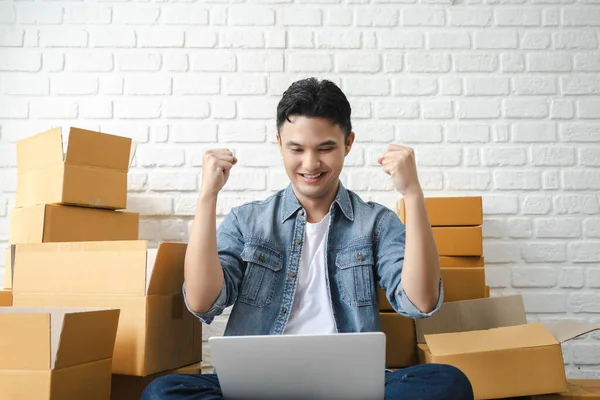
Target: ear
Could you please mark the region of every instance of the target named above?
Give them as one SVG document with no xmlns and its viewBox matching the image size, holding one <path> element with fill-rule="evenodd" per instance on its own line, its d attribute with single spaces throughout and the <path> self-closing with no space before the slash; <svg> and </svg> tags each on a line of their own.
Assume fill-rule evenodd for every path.
<svg viewBox="0 0 600 400">
<path fill-rule="evenodd" d="M 277 142 L 280 149 L 281 149 L 282 145 L 281 138 L 279 132 L 277 132 L 276 135 Z"/>
<path fill-rule="evenodd" d="M 353 143 L 355 139 L 355 133 L 352 131 L 348 137 L 346 138 L 345 147 L 345 155 L 346 157 L 349 153 L 352 147 Z"/>
</svg>

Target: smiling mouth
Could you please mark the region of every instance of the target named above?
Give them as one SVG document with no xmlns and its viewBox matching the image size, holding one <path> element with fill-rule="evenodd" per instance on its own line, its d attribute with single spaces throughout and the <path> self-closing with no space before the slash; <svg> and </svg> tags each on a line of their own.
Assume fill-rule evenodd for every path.
<svg viewBox="0 0 600 400">
<path fill-rule="evenodd" d="M 320 173 L 316 174 L 312 174 L 314 175 L 306 174 L 301 174 L 304 178 L 311 179 L 316 179 L 322 176 L 325 173 Z"/>
</svg>

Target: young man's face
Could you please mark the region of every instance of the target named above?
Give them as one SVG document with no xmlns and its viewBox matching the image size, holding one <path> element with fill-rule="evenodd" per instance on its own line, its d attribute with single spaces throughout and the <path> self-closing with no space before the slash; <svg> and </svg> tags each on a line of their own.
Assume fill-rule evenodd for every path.
<svg viewBox="0 0 600 400">
<path fill-rule="evenodd" d="M 346 140 L 343 129 L 324 118 L 309 118 L 302 116 L 289 116 L 291 123 L 287 121 L 283 124 L 277 137 L 286 171 L 291 181 L 295 193 L 299 200 L 310 199 L 316 200 L 321 198 L 333 200 L 338 187 L 338 179 L 342 169 L 345 157 L 350 151 L 354 138 L 353 131 Z"/>
</svg>

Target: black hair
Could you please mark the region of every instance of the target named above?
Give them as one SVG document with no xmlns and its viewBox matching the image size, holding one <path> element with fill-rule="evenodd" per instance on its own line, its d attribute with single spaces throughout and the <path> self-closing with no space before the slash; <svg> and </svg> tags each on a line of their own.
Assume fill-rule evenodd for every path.
<svg viewBox="0 0 600 400">
<path fill-rule="evenodd" d="M 308 78 L 294 82 L 284 93 L 277 107 L 277 132 L 280 133 L 281 128 L 286 121 L 290 122 L 289 117 L 293 115 L 304 116 L 310 118 L 320 117 L 327 119 L 341 128 L 347 138 L 352 131 L 351 118 L 351 107 L 345 95 L 336 84 L 328 80 L 322 80 L 320 81 L 315 78 Z"/>
</svg>

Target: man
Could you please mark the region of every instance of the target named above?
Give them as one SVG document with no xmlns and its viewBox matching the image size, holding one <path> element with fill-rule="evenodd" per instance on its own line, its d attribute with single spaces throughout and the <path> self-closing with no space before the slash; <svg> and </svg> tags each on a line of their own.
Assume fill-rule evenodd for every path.
<svg viewBox="0 0 600 400">
<path fill-rule="evenodd" d="M 407 220 L 405 226 L 392 211 L 376 203 L 366 203 L 339 182 L 344 160 L 351 150 L 355 137 L 351 124 L 351 108 L 343 92 L 333 82 L 311 78 L 295 82 L 283 95 L 277 109 L 277 138 L 290 186 L 263 201 L 253 202 L 232 209 L 216 231 L 216 199 L 238 159 L 227 149 L 206 151 L 203 159 L 202 184 L 195 218 L 186 253 L 184 295 L 189 310 L 208 325 L 227 307 L 234 305 L 224 335 L 292 334 L 379 331 L 380 327 L 376 290 L 377 282 L 386 291 L 389 302 L 399 314 L 414 318 L 425 318 L 438 310 L 443 298 L 438 255 L 425 208 L 423 192 L 418 180 L 413 150 L 393 144 L 378 160 L 405 200 Z M 385 399 L 414 399 L 473 399 L 471 384 L 463 373 L 452 366 L 428 364 L 386 373 Z M 157 379 L 144 392 L 144 400 L 207 399 L 223 399 L 216 374 L 192 376 L 172 375 Z"/>
</svg>

